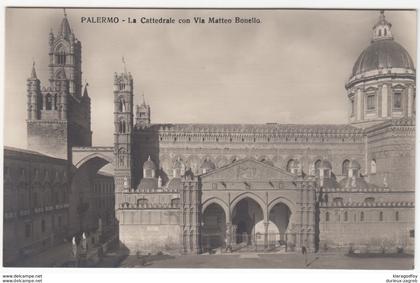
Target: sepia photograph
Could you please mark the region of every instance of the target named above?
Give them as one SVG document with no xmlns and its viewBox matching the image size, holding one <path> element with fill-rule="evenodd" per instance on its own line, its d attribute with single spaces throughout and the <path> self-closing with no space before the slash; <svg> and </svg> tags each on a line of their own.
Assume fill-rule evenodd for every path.
<svg viewBox="0 0 420 283">
<path fill-rule="evenodd" d="M 166 268 L 275 269 L 405 270 L 406 276 L 415 269 L 415 188 L 417 11 L 413 9 L 261 9 L 183 8 L 5 7 L 3 129 L 3 200 L 2 267 L 59 268 L 74 270 L 94 268 L 122 268 L 143 269 Z M 418 280 L 415 275 L 400 278 Z"/>
</svg>

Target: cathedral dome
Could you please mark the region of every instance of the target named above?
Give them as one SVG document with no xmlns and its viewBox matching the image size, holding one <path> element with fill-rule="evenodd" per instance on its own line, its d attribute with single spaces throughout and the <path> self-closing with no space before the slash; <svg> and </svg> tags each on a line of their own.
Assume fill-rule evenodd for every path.
<svg viewBox="0 0 420 283">
<path fill-rule="evenodd" d="M 209 159 L 205 159 L 202 165 L 201 164 L 201 168 L 204 174 L 205 173 L 215 169 L 216 167 L 214 163 L 210 160 Z"/>
<path fill-rule="evenodd" d="M 399 68 L 415 70 L 414 65 L 412 59 L 409 54 L 403 46 L 396 42 L 391 38 L 384 38 L 386 39 L 373 40 L 371 44 L 361 53 L 353 67 L 352 76 L 356 76 L 357 75 L 368 71 L 377 70 L 384 68 Z"/>
<path fill-rule="evenodd" d="M 156 168 L 156 167 L 154 163 L 151 159 L 149 155 L 147 162 L 146 160 L 146 162 L 144 162 L 143 166 L 143 170 L 155 170 Z"/>
</svg>

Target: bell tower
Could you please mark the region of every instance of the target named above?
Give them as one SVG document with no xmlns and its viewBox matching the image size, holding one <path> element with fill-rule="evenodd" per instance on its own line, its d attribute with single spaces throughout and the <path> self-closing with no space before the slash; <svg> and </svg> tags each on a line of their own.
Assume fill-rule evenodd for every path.
<svg viewBox="0 0 420 283">
<path fill-rule="evenodd" d="M 90 100 L 86 87 L 82 96 L 81 75 L 81 44 L 71 30 L 66 11 L 56 34 L 51 30 L 48 37 L 49 51 L 48 78 L 48 85 L 41 87 L 41 83 L 38 79 L 33 65 L 31 75 L 27 82 L 27 132 L 28 148 L 54 157 L 71 160 L 71 147 L 76 146 L 91 146 L 91 125 Z"/>
<path fill-rule="evenodd" d="M 133 117 L 133 79 L 131 74 L 126 71 L 124 59 L 123 58 L 124 68 L 124 72 L 120 74 L 115 73 L 114 78 L 114 123 L 115 127 L 114 136 L 114 155 L 116 159 L 114 169 L 115 188 L 117 193 L 120 192 L 131 189 L 132 185 L 132 161 L 131 157 L 132 147 Z M 118 193 L 116 199 L 116 205 L 119 205 Z"/>
</svg>

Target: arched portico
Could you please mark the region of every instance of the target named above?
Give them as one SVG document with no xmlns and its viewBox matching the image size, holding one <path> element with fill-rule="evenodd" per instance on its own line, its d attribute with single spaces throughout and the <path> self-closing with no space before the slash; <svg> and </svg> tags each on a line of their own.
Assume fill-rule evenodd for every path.
<svg viewBox="0 0 420 283">
<path fill-rule="evenodd" d="M 70 186 L 72 201 L 75 205 L 70 208 L 70 230 L 74 233 L 79 233 L 88 231 L 96 228 L 99 222 L 99 218 L 104 220 L 106 217 L 94 209 L 94 203 L 97 197 L 94 191 L 94 180 L 99 170 L 106 169 L 106 165 L 110 164 L 110 168 L 107 168 L 110 174 L 113 174 L 112 161 L 114 160 L 106 154 L 95 152 L 88 154 L 84 150 L 84 156 L 79 155 L 80 159 L 74 160 L 75 165 L 72 169 L 72 172 L 70 178 Z"/>
</svg>

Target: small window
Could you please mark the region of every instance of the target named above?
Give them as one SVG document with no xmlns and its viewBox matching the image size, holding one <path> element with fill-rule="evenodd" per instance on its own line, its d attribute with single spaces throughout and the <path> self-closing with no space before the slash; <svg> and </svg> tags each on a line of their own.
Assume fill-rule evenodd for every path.
<svg viewBox="0 0 420 283">
<path fill-rule="evenodd" d="M 401 109 L 401 104 L 402 106 L 401 99 L 401 92 L 395 92 L 393 96 L 393 108 L 396 109 Z"/>
<path fill-rule="evenodd" d="M 378 31 L 378 35 L 381 36 L 382 35 L 381 30 L 380 28 Z"/>
<path fill-rule="evenodd" d="M 395 214 L 395 221 L 399 221 L 400 218 L 399 211 L 396 211 Z"/>
<path fill-rule="evenodd" d="M 383 213 L 382 210 L 379 214 L 379 221 L 383 221 Z"/>
<path fill-rule="evenodd" d="M 352 99 L 350 100 L 351 104 L 351 116 L 354 116 L 355 112 L 355 104 L 354 99 Z"/>
<path fill-rule="evenodd" d="M 319 169 L 321 162 L 321 160 L 317 160 L 314 164 L 315 174 L 319 176 L 320 172 L 319 173 Z"/>
<path fill-rule="evenodd" d="M 344 213 L 344 221 L 348 222 L 346 221 L 348 221 L 348 213 L 346 210 Z"/>
<path fill-rule="evenodd" d="M 325 217 L 326 222 L 327 222 L 331 219 L 330 218 L 329 212 L 326 212 Z"/>
<path fill-rule="evenodd" d="M 350 161 L 346 159 L 346 160 L 343 161 L 342 168 L 342 174 L 343 176 L 347 176 L 349 172 L 347 171 L 349 171 L 349 167 Z"/>
<path fill-rule="evenodd" d="M 360 214 L 360 221 L 363 222 L 365 218 L 365 216 L 363 210 Z"/>
<path fill-rule="evenodd" d="M 46 229 L 45 222 L 44 218 L 43 220 L 42 218 L 41 225 L 41 229 L 42 233 L 44 233 Z"/>
<path fill-rule="evenodd" d="M 367 109 L 368 111 L 372 111 L 376 109 L 376 96 L 373 94 L 371 94 L 367 96 Z"/>
<path fill-rule="evenodd" d="M 376 161 L 377 160 L 373 159 L 371 161 L 371 174 L 376 174 Z"/>
<path fill-rule="evenodd" d="M 122 98 L 120 98 L 119 103 L 118 109 L 119 107 L 119 112 L 125 112 L 126 110 L 125 104 L 125 100 Z"/>
<path fill-rule="evenodd" d="M 384 29 L 384 36 L 387 36 L 387 29 Z"/>
</svg>

